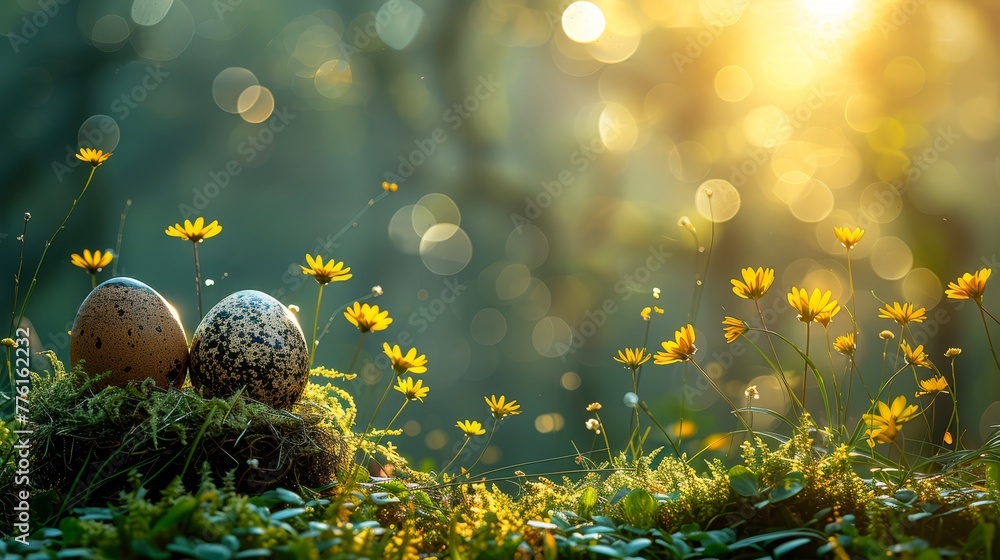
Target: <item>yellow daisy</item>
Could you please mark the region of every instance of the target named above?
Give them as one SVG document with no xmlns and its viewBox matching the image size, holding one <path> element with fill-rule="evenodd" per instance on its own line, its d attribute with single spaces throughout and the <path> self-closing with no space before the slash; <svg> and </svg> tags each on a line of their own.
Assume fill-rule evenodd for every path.
<svg viewBox="0 0 1000 560">
<path fill-rule="evenodd" d="M 501 419 L 507 416 L 520 414 L 520 405 L 516 404 L 516 400 L 512 400 L 506 402 L 505 396 L 501 395 L 499 399 L 494 395 L 488 398 L 483 397 L 495 418 Z"/>
<path fill-rule="evenodd" d="M 907 342 L 905 341 L 900 343 L 900 347 L 903 351 L 905 361 L 909 364 L 929 369 L 933 369 L 933 366 L 924 350 L 922 345 L 918 345 L 917 347 L 911 349 Z"/>
<path fill-rule="evenodd" d="M 75 253 L 71 255 L 71 263 L 76 266 L 85 270 L 91 274 L 95 274 L 112 262 L 114 256 L 111 251 L 104 252 L 97 250 L 93 253 L 89 250 L 85 249 L 81 255 Z"/>
<path fill-rule="evenodd" d="M 773 282 L 775 273 L 773 269 L 760 267 L 755 270 L 750 267 L 740 270 L 743 280 L 731 279 L 733 287 L 733 292 L 740 298 L 747 299 L 758 300 L 765 295 Z"/>
<path fill-rule="evenodd" d="M 831 309 L 818 313 L 814 319 L 814 321 L 821 324 L 826 328 L 832 320 L 835 315 L 839 313 L 841 307 L 837 301 L 833 300 L 831 303 L 835 306 Z"/>
<path fill-rule="evenodd" d="M 732 343 L 748 331 L 748 327 L 744 321 L 727 315 L 722 322 L 725 338 L 727 343 Z"/>
<path fill-rule="evenodd" d="M 834 313 L 834 308 L 839 307 L 836 300 L 831 300 L 832 293 L 829 289 L 825 293 L 821 293 L 818 289 L 814 289 L 811 295 L 804 289 L 799 289 L 793 286 L 787 297 L 789 304 L 799 313 L 798 318 L 800 321 L 808 323 L 814 321 L 819 315 L 829 312 L 831 317 Z"/>
<path fill-rule="evenodd" d="M 214 220 L 206 226 L 204 217 L 198 217 L 193 224 L 190 220 L 185 220 L 183 226 L 179 223 L 169 227 L 164 232 L 169 236 L 176 237 L 197 243 L 205 239 L 213 237 L 220 233 L 222 229 L 217 220 Z"/>
<path fill-rule="evenodd" d="M 80 148 L 79 152 L 75 154 L 76 158 L 82 161 L 90 163 L 93 167 L 97 167 L 104 163 L 113 153 L 104 153 L 101 149 Z"/>
<path fill-rule="evenodd" d="M 981 302 L 988 278 L 991 274 L 991 268 L 984 268 L 974 273 L 966 273 L 955 282 L 949 282 L 946 292 L 947 297 L 951 299 L 973 299 Z"/>
<path fill-rule="evenodd" d="M 317 255 L 315 258 L 308 254 L 305 256 L 308 267 L 300 265 L 303 274 L 313 276 L 316 281 L 321 285 L 336 281 L 345 281 L 352 278 L 351 267 L 344 267 L 345 262 L 338 262 L 333 259 L 331 259 L 324 264 L 322 255 Z"/>
<path fill-rule="evenodd" d="M 915 309 L 913 303 L 907 303 L 901 304 L 894 301 L 892 305 L 886 304 L 885 307 L 879 309 L 879 313 L 878 318 L 885 318 L 894 320 L 898 324 L 903 326 L 911 322 L 917 323 L 922 322 L 926 318 L 925 314 L 926 310 L 923 307 Z"/>
<path fill-rule="evenodd" d="M 692 325 L 688 324 L 675 332 L 675 340 L 662 342 L 663 351 L 657 352 L 654 357 L 654 364 L 659 365 L 667 365 L 690 360 L 698 350 L 694 344 L 695 340 L 695 333 Z"/>
<path fill-rule="evenodd" d="M 623 364 L 630 369 L 634 370 L 650 359 L 651 355 L 647 353 L 645 348 L 627 348 L 623 351 L 618 349 L 618 355 L 613 359 L 616 361 Z"/>
<path fill-rule="evenodd" d="M 834 232 L 839 241 L 849 250 L 855 246 L 861 240 L 865 232 L 862 228 L 856 228 L 852 231 L 849 227 L 838 227 L 834 226 Z"/>
<path fill-rule="evenodd" d="M 856 349 L 855 333 L 847 333 L 849 334 L 839 336 L 836 338 L 833 345 L 835 350 L 840 353 L 849 356 L 853 356 Z"/>
<path fill-rule="evenodd" d="M 388 315 L 388 310 L 381 311 L 377 305 L 362 304 L 356 301 L 353 306 L 349 306 L 346 310 L 344 314 L 348 321 L 356 327 L 362 332 L 372 332 L 384 330 L 394 321 Z"/>
<path fill-rule="evenodd" d="M 947 392 L 948 386 L 947 380 L 942 376 L 935 376 L 929 379 L 921 380 L 919 384 L 921 390 L 914 395 L 917 397 L 934 394 L 942 392 Z"/>
<path fill-rule="evenodd" d="M 481 423 L 477 421 L 458 421 L 456 425 L 467 437 L 471 437 L 485 434 L 486 432 Z"/>
<path fill-rule="evenodd" d="M 418 400 L 423 402 L 423 398 L 427 396 L 429 392 L 429 387 L 423 386 L 422 380 L 418 380 L 414 383 L 412 376 L 405 378 L 399 378 L 394 388 L 396 390 L 403 394 L 407 400 Z"/>
<path fill-rule="evenodd" d="M 900 395 L 892 402 L 891 406 L 881 401 L 877 403 L 878 413 L 874 414 L 862 414 L 863 418 L 869 427 L 866 433 L 869 438 L 869 445 L 874 446 L 876 442 L 881 443 L 889 443 L 894 442 L 903 424 L 916 416 L 919 410 L 918 405 L 907 405 L 905 396 Z"/>
<path fill-rule="evenodd" d="M 404 373 L 421 374 L 427 371 L 426 364 L 429 362 L 424 354 L 418 355 L 416 348 L 411 348 L 404 356 L 399 345 L 390 346 L 387 342 L 383 342 L 383 350 L 385 355 L 389 357 L 393 368 L 397 375 L 403 375 Z"/>
</svg>

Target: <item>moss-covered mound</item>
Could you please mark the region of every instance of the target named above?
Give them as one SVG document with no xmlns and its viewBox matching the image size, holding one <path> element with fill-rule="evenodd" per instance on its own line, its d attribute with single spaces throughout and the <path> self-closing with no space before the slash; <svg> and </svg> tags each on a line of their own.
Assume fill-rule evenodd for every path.
<svg viewBox="0 0 1000 560">
<path fill-rule="evenodd" d="M 225 399 L 205 398 L 194 388 L 163 390 L 150 381 L 121 387 L 93 388 L 100 377 L 90 377 L 80 369 L 67 373 L 56 359 L 53 374 L 34 377 L 28 419 L 31 423 L 31 483 L 37 496 L 48 492 L 62 508 L 104 504 L 118 497 L 130 472 L 135 471 L 149 491 L 158 492 L 179 476 L 185 484 L 196 488 L 203 463 L 220 479 L 230 473 L 239 493 L 256 494 L 277 487 L 320 487 L 335 482 L 349 463 L 353 444 L 345 436 L 353 419 L 353 402 L 341 389 L 310 383 L 300 401 L 290 410 L 278 410 L 238 394 Z M 318 374 L 340 375 L 332 371 L 316 370 Z M 0 487 L 0 497 L 13 495 Z M 0 479 L 0 486 L 11 484 Z"/>
</svg>

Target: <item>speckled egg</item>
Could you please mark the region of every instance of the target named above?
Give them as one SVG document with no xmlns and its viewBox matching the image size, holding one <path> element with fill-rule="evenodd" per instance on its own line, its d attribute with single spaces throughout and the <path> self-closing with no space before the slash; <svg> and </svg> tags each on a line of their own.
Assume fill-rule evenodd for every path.
<svg viewBox="0 0 1000 560">
<path fill-rule="evenodd" d="M 70 360 L 73 365 L 85 359 L 84 369 L 92 375 L 110 371 L 110 376 L 104 379 L 97 387 L 109 385 L 124 386 L 131 380 L 139 381 L 152 377 L 160 387 L 179 386 L 183 383 L 188 363 L 187 341 L 183 327 L 175 310 L 162 296 L 145 283 L 126 277 L 117 277 L 98 285 L 82 303 L 72 327 L 70 345 Z"/>
<path fill-rule="evenodd" d="M 227 296 L 207 313 L 195 331 L 192 342 L 190 367 L 192 383 L 198 387 L 204 386 L 214 396 L 225 397 L 245 388 L 246 396 L 277 408 L 287 408 L 297 401 L 308 380 L 309 353 L 304 335 L 292 312 L 275 298 L 256 290 L 244 290 Z"/>
</svg>

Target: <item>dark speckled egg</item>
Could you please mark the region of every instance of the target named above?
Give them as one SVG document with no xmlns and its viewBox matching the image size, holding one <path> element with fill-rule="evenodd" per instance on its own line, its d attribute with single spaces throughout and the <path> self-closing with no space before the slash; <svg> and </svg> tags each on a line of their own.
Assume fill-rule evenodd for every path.
<svg viewBox="0 0 1000 560">
<path fill-rule="evenodd" d="M 77 314 L 71 331 L 70 360 L 73 365 L 85 359 L 84 369 L 92 375 L 110 371 L 110 376 L 102 381 L 98 387 L 109 385 L 122 386 L 133 380 L 140 381 L 148 377 L 155 379 L 158 386 L 165 388 L 169 385 L 180 386 L 183 382 L 188 363 L 187 339 L 177 313 L 161 295 L 144 283 L 128 277 L 117 277 L 98 285 L 83 302 Z"/>
<path fill-rule="evenodd" d="M 288 408 L 299 398 L 308 379 L 309 353 L 304 335 L 292 312 L 272 296 L 254 290 L 245 290 L 227 296 L 207 313 L 194 333 L 191 348 L 191 379 L 194 386 L 205 387 L 212 396 L 226 397 L 243 388 L 247 396 L 276 408 Z"/>
</svg>

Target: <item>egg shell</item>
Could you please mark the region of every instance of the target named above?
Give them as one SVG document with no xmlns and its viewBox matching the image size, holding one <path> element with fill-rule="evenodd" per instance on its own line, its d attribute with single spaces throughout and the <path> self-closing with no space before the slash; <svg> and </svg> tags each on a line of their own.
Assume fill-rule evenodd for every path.
<svg viewBox="0 0 1000 560">
<path fill-rule="evenodd" d="M 81 360 L 85 361 L 84 368 L 91 376 L 109 371 L 111 375 L 94 386 L 99 389 L 108 385 L 123 386 L 134 380 L 155 379 L 157 386 L 165 388 L 171 384 L 178 387 L 183 383 L 188 364 L 188 351 L 186 335 L 175 310 L 159 293 L 144 283 L 129 277 L 117 277 L 102 283 L 91 292 L 80 306 L 71 331 L 70 348 L 70 362 L 75 365 Z"/>
<path fill-rule="evenodd" d="M 226 296 L 207 313 L 195 331 L 191 347 L 191 380 L 196 387 L 205 387 L 211 395 L 221 397 L 229 396 L 242 389 L 251 398 L 277 408 L 288 408 L 298 400 L 308 380 L 309 353 L 303 332 L 291 311 L 275 298 L 256 290 L 245 290 Z"/>
</svg>

